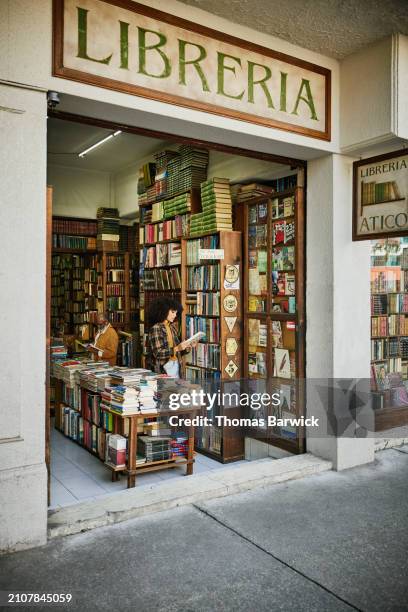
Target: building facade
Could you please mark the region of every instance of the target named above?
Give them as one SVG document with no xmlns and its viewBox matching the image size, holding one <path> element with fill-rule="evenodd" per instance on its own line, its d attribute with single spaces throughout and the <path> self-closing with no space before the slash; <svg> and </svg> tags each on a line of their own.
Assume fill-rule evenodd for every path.
<svg viewBox="0 0 408 612">
<path fill-rule="evenodd" d="M 288 75 L 288 125 L 267 121 L 251 99 L 255 83 L 265 99 L 260 72 L 246 87 L 244 111 L 238 111 L 236 82 L 228 92 L 230 97 L 218 113 L 204 104 L 183 104 L 176 100 L 177 78 L 169 86 L 149 85 L 154 93 L 141 95 L 140 90 L 113 85 L 106 80 L 118 80 L 116 67 L 99 82 L 91 79 L 107 65 L 109 54 L 127 70 L 134 47 L 126 37 L 133 30 L 114 4 L 107 4 L 107 19 L 117 19 L 119 36 L 111 51 L 98 41 L 93 48 L 84 33 L 84 19 L 97 9 L 98 1 L 81 1 L 82 37 L 77 41 L 83 57 L 72 54 L 71 73 L 58 73 L 55 40 L 58 34 L 51 0 L 5 0 L 0 7 L 2 51 L 0 55 L 0 93 L 2 193 L 1 239 L 2 279 L 1 302 L 1 332 L 3 340 L 0 372 L 2 393 L 0 446 L 1 550 L 15 550 L 45 543 L 47 526 L 47 476 L 45 458 L 46 302 L 46 215 L 47 93 L 54 90 L 60 97 L 60 111 L 212 142 L 307 161 L 306 267 L 306 377 L 311 378 L 370 378 L 370 242 L 352 240 L 352 217 L 353 161 L 402 149 L 408 139 L 408 110 L 405 102 L 408 92 L 408 37 L 398 34 L 385 38 L 339 61 L 171 0 L 142 2 L 148 7 L 202 25 L 224 35 L 224 44 L 235 45 L 230 36 L 285 55 L 321 69 L 315 76 L 330 75 L 329 91 L 319 100 L 327 120 L 312 130 L 296 113 L 299 104 L 308 109 L 309 124 L 315 110 L 307 84 L 293 92 L 290 83 L 290 64 L 279 72 Z M 339 470 L 374 461 L 374 439 L 308 438 L 307 451 L 328 459 Z M 217 87 L 227 93 L 227 78 L 238 64 L 224 58 L 234 53 L 209 48 L 205 51 L 224 54 L 223 73 L 226 81 Z M 203 90 L 212 88 L 212 72 L 198 74 Z M 85 61 L 94 56 L 87 79 L 80 76 Z M 170 58 L 161 56 L 160 71 L 169 68 Z M 282 77 L 276 94 L 284 108 Z M 316 411 L 312 400 L 305 407 L 310 416 Z M 145 53 L 158 42 L 145 39 Z M 64 23 L 66 40 L 70 41 L 69 22 Z M 61 9 L 64 3 L 54 2 L 54 14 Z M 220 104 L 214 96 L 211 105 Z M 197 38 L 195 49 L 201 49 Z"/>
</svg>

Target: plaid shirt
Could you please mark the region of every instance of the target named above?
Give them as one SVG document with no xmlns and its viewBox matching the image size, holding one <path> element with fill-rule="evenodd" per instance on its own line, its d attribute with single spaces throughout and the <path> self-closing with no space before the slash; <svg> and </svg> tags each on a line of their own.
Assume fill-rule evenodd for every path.
<svg viewBox="0 0 408 612">
<path fill-rule="evenodd" d="M 165 323 L 158 323 L 153 325 L 149 332 L 148 338 L 151 356 L 151 367 L 155 372 L 162 373 L 163 371 L 163 366 L 170 358 L 174 356 L 174 349 L 169 346 Z M 176 324 L 169 324 L 173 335 L 174 347 L 181 343 L 178 334 Z M 181 353 L 177 352 L 176 356 L 180 363 L 181 361 Z"/>
</svg>

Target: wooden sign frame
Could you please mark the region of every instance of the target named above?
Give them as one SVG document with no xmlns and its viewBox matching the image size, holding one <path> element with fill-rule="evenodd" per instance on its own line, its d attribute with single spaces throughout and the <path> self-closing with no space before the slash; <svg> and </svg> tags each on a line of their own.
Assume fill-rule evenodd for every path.
<svg viewBox="0 0 408 612">
<path fill-rule="evenodd" d="M 408 156 L 408 149 L 398 149 L 400 150 L 368 158 L 359 160 L 353 163 L 353 202 L 352 206 L 353 210 L 352 229 L 352 241 L 363 241 L 381 238 L 387 238 L 408 236 L 408 230 L 394 231 L 390 231 L 384 230 L 379 232 L 375 232 L 363 234 L 359 234 L 357 230 L 358 224 L 358 220 L 360 217 L 359 188 L 358 175 L 359 169 L 363 166 L 370 165 L 377 162 L 384 162 L 402 156 Z M 406 196 L 408 199 L 408 192 Z"/>
<path fill-rule="evenodd" d="M 256 44 L 164 12 L 130 0 L 99 0 L 114 6 L 155 19 L 162 22 L 197 33 L 212 39 L 233 45 L 238 48 L 261 54 L 265 56 L 297 66 L 323 76 L 325 80 L 325 106 L 324 131 L 305 127 L 259 116 L 224 107 L 147 88 L 117 80 L 65 67 L 63 61 L 64 37 L 64 0 L 53 0 L 53 59 L 52 74 L 57 77 L 84 83 L 158 101 L 235 119 L 251 123 L 282 130 L 325 141 L 331 141 L 331 73 L 329 69 Z"/>
</svg>

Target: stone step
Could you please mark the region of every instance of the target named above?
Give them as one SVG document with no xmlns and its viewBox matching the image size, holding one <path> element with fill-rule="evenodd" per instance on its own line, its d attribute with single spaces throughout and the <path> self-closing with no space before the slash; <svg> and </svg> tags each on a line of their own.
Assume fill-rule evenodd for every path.
<svg viewBox="0 0 408 612">
<path fill-rule="evenodd" d="M 309 454 L 304 454 L 275 460 L 268 458 L 249 462 L 245 465 L 235 466 L 231 465 L 206 474 L 194 474 L 184 479 L 172 480 L 155 485 L 140 486 L 104 496 L 97 499 L 50 511 L 48 522 L 48 538 L 70 535 L 149 514 L 238 493 L 331 470 L 332 463 Z"/>
</svg>

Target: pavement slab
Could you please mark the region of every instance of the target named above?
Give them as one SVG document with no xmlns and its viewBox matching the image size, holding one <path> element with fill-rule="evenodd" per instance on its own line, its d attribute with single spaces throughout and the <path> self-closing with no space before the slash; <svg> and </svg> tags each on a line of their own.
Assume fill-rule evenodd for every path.
<svg viewBox="0 0 408 612">
<path fill-rule="evenodd" d="M 371 612 L 408 610 L 408 455 L 394 449 L 378 453 L 374 464 L 348 470 L 339 473 L 329 472 L 258 491 L 240 494 L 228 499 L 212 500 L 199 504 L 200 508 L 218 521 L 337 594 L 359 609 Z"/>
<path fill-rule="evenodd" d="M 74 593 L 74 603 L 60 608 L 75 611 L 112 610 L 146 612 L 166 611 L 173 612 L 221 612 L 288 610 L 305 611 L 347 612 L 353 609 L 335 596 L 292 570 L 196 509 L 184 507 L 65 538 L 53 539 L 46 546 L 0 558 L 0 589 Z M 39 606 L 35 610 L 50 610 Z"/>
</svg>

